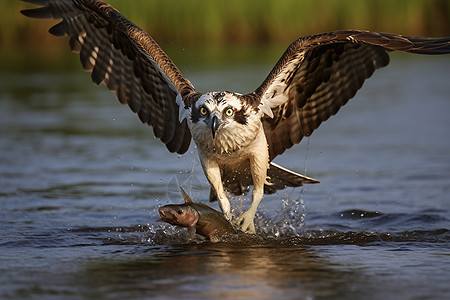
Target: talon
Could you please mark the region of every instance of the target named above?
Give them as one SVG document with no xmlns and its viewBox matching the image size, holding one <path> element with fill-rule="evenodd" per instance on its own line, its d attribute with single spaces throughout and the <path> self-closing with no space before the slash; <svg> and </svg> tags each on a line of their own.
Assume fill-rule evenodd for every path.
<svg viewBox="0 0 450 300">
<path fill-rule="evenodd" d="M 238 223 L 240 228 L 242 232 L 250 234 L 254 234 L 256 233 L 254 223 L 253 216 L 249 216 L 249 213 L 245 213 L 239 218 Z"/>
<path fill-rule="evenodd" d="M 233 214 L 232 216 L 231 212 L 226 212 L 228 213 L 224 213 L 224 217 L 229 221 L 231 222 L 233 218 Z"/>
</svg>

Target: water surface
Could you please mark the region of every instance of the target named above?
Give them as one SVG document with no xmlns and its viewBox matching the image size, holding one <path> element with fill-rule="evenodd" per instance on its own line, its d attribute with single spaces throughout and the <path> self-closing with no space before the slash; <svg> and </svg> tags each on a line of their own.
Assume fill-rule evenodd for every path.
<svg viewBox="0 0 450 300">
<path fill-rule="evenodd" d="M 277 163 L 319 179 L 321 184 L 286 190 L 264 198 L 256 220 L 259 237 L 224 241 L 213 245 L 199 237 L 190 242 L 186 232 L 157 222 L 157 208 L 164 204 L 182 202 L 177 185 L 182 184 L 196 201 L 207 200 L 208 187 L 199 165 L 194 146 L 185 156 L 170 154 L 147 126 L 142 125 L 129 109 L 118 104 L 112 93 L 91 83 L 88 75 L 82 72 L 15 74 L 0 74 L 0 299 L 199 299 L 249 299 L 446 299 L 449 293 L 450 263 L 450 117 L 450 60 L 446 57 L 395 56 L 390 66 L 377 72 L 350 103 L 324 124 L 311 137 L 276 159 Z M 222 69 L 189 68 L 186 74 L 200 90 L 222 89 L 246 92 L 256 88 L 270 69 L 269 65 L 230 65 Z M 237 213 L 250 204 L 247 198 L 233 199 L 233 210 Z"/>
</svg>

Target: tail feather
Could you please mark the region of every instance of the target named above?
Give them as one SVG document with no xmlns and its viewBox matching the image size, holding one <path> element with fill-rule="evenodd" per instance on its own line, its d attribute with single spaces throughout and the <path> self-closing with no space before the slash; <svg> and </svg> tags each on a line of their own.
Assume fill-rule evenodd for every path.
<svg viewBox="0 0 450 300">
<path fill-rule="evenodd" d="M 283 189 L 286 187 L 298 187 L 304 184 L 313 184 L 321 182 L 315 179 L 295 172 L 280 166 L 272 162 L 271 161 L 270 166 L 267 172 L 269 182 L 264 187 L 264 192 L 268 194 L 274 193 L 278 190 Z"/>
<path fill-rule="evenodd" d="M 279 190 L 283 189 L 286 187 L 298 187 L 304 184 L 310 184 L 319 183 L 319 181 L 313 178 L 305 176 L 280 166 L 272 162 L 271 161 L 270 167 L 267 171 L 268 180 L 264 186 L 264 194 L 272 194 Z M 224 187 L 226 191 L 236 196 L 244 194 L 249 191 L 249 186 L 253 184 L 249 169 L 247 174 L 242 174 L 246 172 L 239 172 L 239 176 L 230 177 L 223 173 Z M 210 203 L 218 200 L 215 192 L 211 186 L 210 193 Z"/>
</svg>

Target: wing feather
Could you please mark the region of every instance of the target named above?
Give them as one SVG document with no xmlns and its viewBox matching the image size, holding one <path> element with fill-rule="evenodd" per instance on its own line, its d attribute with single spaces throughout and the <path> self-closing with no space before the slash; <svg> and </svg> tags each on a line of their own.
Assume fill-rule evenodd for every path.
<svg viewBox="0 0 450 300">
<path fill-rule="evenodd" d="M 339 31 L 303 37 L 293 42 L 258 89 L 252 94 L 246 95 L 251 99 L 259 99 L 261 104 L 272 108 L 273 118 L 265 114 L 262 120 L 269 147 L 270 160 L 301 141 L 304 136 L 308 136 L 331 116 L 337 113 L 341 107 L 351 99 L 361 87 L 366 79 L 370 77 L 376 69 L 386 66 L 389 62 L 388 51 L 397 50 L 422 54 L 437 54 L 450 53 L 450 38 L 412 38 L 393 34 L 353 30 L 351 31 Z"/>
<path fill-rule="evenodd" d="M 179 108 L 176 99 L 177 95 L 185 96 L 195 92 L 194 88 L 187 79 L 182 76 L 178 69 L 151 37 L 141 29 L 122 16 L 117 10 L 102 1 L 94 0 L 24 0 L 42 7 L 21 11 L 28 17 L 43 19 L 63 19 L 48 31 L 55 36 L 69 35 L 69 44 L 72 51 L 79 53 L 80 61 L 84 69 L 91 72 L 92 81 L 97 84 L 104 83 L 108 89 L 113 90 L 120 103 L 128 105 L 132 111 L 136 113 L 141 121 L 153 127 L 154 134 L 173 152 L 184 153 L 189 147 L 191 136 L 186 120 L 180 123 L 178 117 Z"/>
</svg>

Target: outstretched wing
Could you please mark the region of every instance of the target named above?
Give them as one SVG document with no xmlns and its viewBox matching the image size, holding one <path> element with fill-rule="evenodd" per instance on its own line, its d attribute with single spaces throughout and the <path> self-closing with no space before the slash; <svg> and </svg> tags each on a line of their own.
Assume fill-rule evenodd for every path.
<svg viewBox="0 0 450 300">
<path fill-rule="evenodd" d="M 141 121 L 153 127 L 154 135 L 167 145 L 168 151 L 182 153 L 186 152 L 190 144 L 191 136 L 185 119 L 181 124 L 178 117 L 179 109 L 176 99 L 193 92 L 194 88 L 188 80 L 183 77 L 178 69 L 152 38 L 148 34 L 125 18 L 113 7 L 101 1 L 91 0 L 22 0 L 30 3 L 43 6 L 35 9 L 23 10 L 22 13 L 28 17 L 46 19 L 62 19 L 62 21 L 50 29 L 50 33 L 56 36 L 69 35 L 71 51 L 78 52 L 84 69 L 90 71 L 92 79 L 96 84 L 104 83 L 108 89 L 114 91 L 119 101 L 123 104 L 128 104 L 132 111 L 138 114 Z"/>
<path fill-rule="evenodd" d="M 266 112 L 268 107 L 273 111 L 273 117 L 265 115 L 263 119 L 264 128 L 268 142 L 271 160 L 295 144 L 299 143 L 304 136 L 309 136 L 323 122 L 333 115 L 354 96 L 365 80 L 371 76 L 376 69 L 385 66 L 389 63 L 389 57 L 387 51 L 396 50 L 424 54 L 439 54 L 450 53 L 450 38 L 414 38 L 391 34 L 362 31 L 338 31 L 299 38 L 291 44 L 261 86 L 253 94 L 247 95 L 254 99 L 260 99 Z"/>
</svg>

